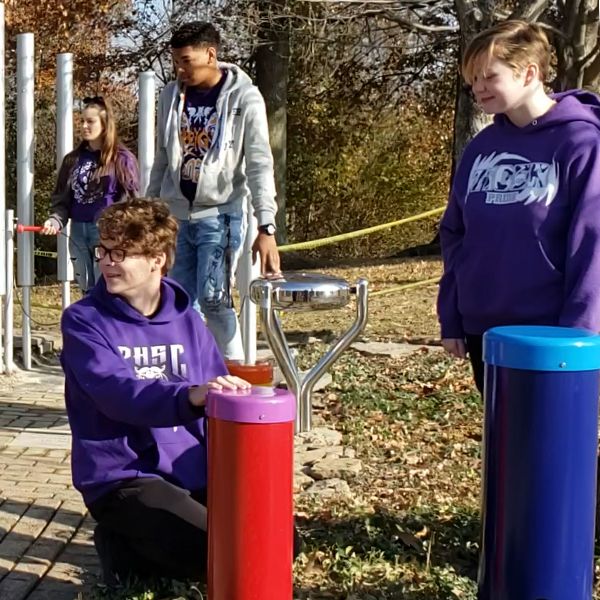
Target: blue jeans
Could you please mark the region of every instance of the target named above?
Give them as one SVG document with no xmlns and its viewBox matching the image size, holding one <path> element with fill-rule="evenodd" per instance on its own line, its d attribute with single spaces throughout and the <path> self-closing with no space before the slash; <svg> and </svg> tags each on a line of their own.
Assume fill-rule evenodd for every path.
<svg viewBox="0 0 600 600">
<path fill-rule="evenodd" d="M 226 359 L 243 360 L 244 356 L 240 329 L 232 298 L 233 273 L 240 254 L 245 230 L 245 222 L 242 213 L 230 215 L 224 214 L 195 221 L 179 220 L 179 230 L 176 249 L 175 263 L 169 275 L 183 286 L 192 299 L 194 307 L 204 318 L 217 343 L 221 352 Z"/>
<path fill-rule="evenodd" d="M 100 275 L 98 263 L 94 260 L 93 247 L 99 243 L 99 234 L 96 224 L 91 222 L 81 222 L 71 221 L 71 227 L 69 241 L 69 250 L 74 269 L 75 278 L 78 285 L 84 294 L 92 289 Z"/>
</svg>

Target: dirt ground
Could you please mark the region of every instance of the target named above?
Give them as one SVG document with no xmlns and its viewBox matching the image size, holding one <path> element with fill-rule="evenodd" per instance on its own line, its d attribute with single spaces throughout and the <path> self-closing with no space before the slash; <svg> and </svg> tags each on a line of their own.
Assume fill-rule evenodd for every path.
<svg viewBox="0 0 600 600">
<path fill-rule="evenodd" d="M 441 273 L 441 260 L 437 258 L 416 258 L 412 259 L 399 259 L 361 266 L 329 268 L 320 272 L 344 278 L 352 284 L 362 277 L 369 281 L 369 291 L 374 294 L 369 300 L 369 319 L 363 338 L 374 340 L 406 341 L 419 343 L 430 342 L 438 337 L 435 303 L 437 286 L 433 284 L 380 294 L 386 290 L 438 277 Z M 343 309 L 332 311 L 315 311 L 307 313 L 282 313 L 282 322 L 286 332 L 314 332 L 320 336 L 337 335 L 348 328 L 355 317 L 356 306 L 352 303 Z M 35 286 L 32 296 L 32 330 L 58 332 L 61 301 L 59 283 Z M 20 327 L 21 320 L 20 289 L 15 292 L 15 326 Z M 76 286 L 72 285 L 71 296 L 72 302 L 80 297 Z"/>
</svg>

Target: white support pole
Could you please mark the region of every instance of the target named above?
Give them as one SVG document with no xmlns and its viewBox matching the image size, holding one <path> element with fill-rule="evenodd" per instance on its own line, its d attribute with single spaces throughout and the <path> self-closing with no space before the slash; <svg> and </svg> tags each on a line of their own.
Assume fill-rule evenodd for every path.
<svg viewBox="0 0 600 600">
<path fill-rule="evenodd" d="M 0 269 L 5 268 L 7 258 L 5 244 L 6 224 L 5 220 L 6 208 L 6 195 L 5 174 L 6 170 L 5 151 L 5 43 L 5 6 L 3 2 L 0 5 Z M 7 282 L 5 276 L 0 276 L 0 330 L 2 330 L 2 299 L 7 293 Z M 4 327 L 4 336 L 7 335 L 6 324 Z M 3 359 L 1 362 L 4 366 L 7 360 Z M 12 262 L 13 258 L 11 253 L 10 259 Z M 9 287 L 12 289 L 12 280 Z"/>
<path fill-rule="evenodd" d="M 140 192 L 144 196 L 148 185 L 155 152 L 155 75 L 153 71 L 146 71 L 139 74 L 139 94 L 138 117 L 138 158 L 140 173 Z"/>
<path fill-rule="evenodd" d="M 56 136 L 56 158 L 57 172 L 61 165 L 64 157 L 73 149 L 73 55 L 69 53 L 57 54 L 56 97 L 57 123 Z M 58 279 L 61 283 L 62 309 L 65 310 L 70 304 L 70 283 L 73 279 L 73 268 L 70 256 L 68 242 L 70 231 L 70 220 L 58 236 L 57 245 L 58 259 L 57 263 Z"/>
<path fill-rule="evenodd" d="M 33 194 L 34 172 L 34 36 L 31 32 L 17 35 L 17 218 L 19 223 L 26 225 L 34 225 L 34 199 Z M 17 284 L 22 287 L 22 329 L 23 365 L 26 370 L 31 370 L 31 288 L 34 284 L 34 271 L 33 236 L 29 233 L 18 234 L 17 273 Z"/>
<path fill-rule="evenodd" d="M 5 280 L 6 290 L 4 322 L 4 342 L 3 347 L 4 369 L 6 373 L 10 373 L 14 370 L 13 353 L 13 336 L 14 332 L 13 301 L 14 257 L 14 210 L 6 210 L 6 224 L 5 239 L 6 249 L 6 267 Z"/>
<path fill-rule="evenodd" d="M 245 360 L 245 364 L 255 364 L 257 356 L 257 307 L 251 299 L 249 293 L 249 287 L 252 280 L 260 276 L 260 266 L 257 259 L 256 265 L 252 263 L 252 246 L 257 234 L 257 223 L 249 200 L 246 209 L 247 228 L 242 252 L 237 273 L 237 283 L 241 305 L 240 324 Z"/>
</svg>

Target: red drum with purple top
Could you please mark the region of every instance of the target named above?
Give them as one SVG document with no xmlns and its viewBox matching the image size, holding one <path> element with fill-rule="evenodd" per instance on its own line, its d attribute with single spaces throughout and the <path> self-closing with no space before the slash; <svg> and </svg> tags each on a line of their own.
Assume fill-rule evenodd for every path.
<svg viewBox="0 0 600 600">
<path fill-rule="evenodd" d="M 296 403 L 294 395 L 286 390 L 263 387 L 253 387 L 248 390 L 209 392 L 207 400 L 208 436 L 208 596 L 212 600 L 291 600 L 293 593 L 293 446 Z"/>
</svg>

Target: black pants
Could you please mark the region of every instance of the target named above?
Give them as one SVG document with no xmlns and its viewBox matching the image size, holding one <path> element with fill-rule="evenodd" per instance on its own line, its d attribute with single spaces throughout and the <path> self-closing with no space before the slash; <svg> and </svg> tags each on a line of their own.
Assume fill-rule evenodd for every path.
<svg viewBox="0 0 600 600">
<path fill-rule="evenodd" d="M 111 573 L 123 581 L 132 575 L 141 578 L 158 577 L 200 580 L 204 579 L 207 559 L 207 534 L 201 527 L 204 519 L 202 505 L 206 504 L 205 492 L 192 494 L 161 479 L 149 478 L 141 478 L 124 482 L 116 489 L 112 490 L 89 506 L 90 512 L 98 522 L 94 537 L 106 580 L 110 579 Z"/>
<path fill-rule="evenodd" d="M 205 579 L 207 564 L 207 533 L 202 527 L 204 519 L 203 508 L 206 504 L 206 492 L 190 493 L 161 479 L 153 478 L 140 478 L 125 482 L 90 505 L 89 510 L 98 523 L 94 535 L 94 541 L 101 561 L 105 582 L 110 585 L 117 582 L 115 576 L 122 582 L 130 577 L 145 578 L 160 577 L 201 581 Z M 294 525 L 294 559 L 301 550 L 301 540 Z"/>
<path fill-rule="evenodd" d="M 483 335 L 477 335 L 465 334 L 466 345 L 473 372 L 475 383 L 477 388 L 483 397 L 484 381 L 484 364 L 482 355 L 483 351 L 482 345 L 483 339 Z"/>
</svg>

